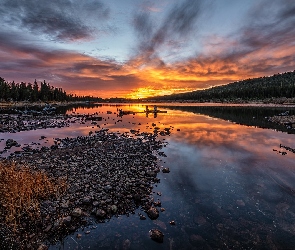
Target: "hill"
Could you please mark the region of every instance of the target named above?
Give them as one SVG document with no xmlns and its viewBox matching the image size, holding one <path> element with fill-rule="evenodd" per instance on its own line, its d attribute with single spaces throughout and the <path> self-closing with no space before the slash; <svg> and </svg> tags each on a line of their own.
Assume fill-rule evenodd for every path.
<svg viewBox="0 0 295 250">
<path fill-rule="evenodd" d="M 284 102 L 288 99 L 291 101 L 295 101 L 295 70 L 292 72 L 288 72 L 267 77 L 253 78 L 235 82 L 220 86 L 214 87 L 208 89 L 176 94 L 147 98 L 148 101 L 181 101 L 204 102 L 249 102 L 253 101 L 276 102 Z"/>
</svg>

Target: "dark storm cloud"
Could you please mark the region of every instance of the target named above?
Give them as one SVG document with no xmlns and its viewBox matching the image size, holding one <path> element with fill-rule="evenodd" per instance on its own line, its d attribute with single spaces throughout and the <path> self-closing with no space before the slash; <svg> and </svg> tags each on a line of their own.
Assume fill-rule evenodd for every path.
<svg viewBox="0 0 295 250">
<path fill-rule="evenodd" d="M 201 5 L 201 1 L 195 1 L 185 0 L 183 3 L 177 4 L 170 10 L 162 23 L 158 26 L 152 19 L 149 13 L 145 12 L 135 15 L 133 24 L 136 31 L 140 38 L 139 45 L 139 53 L 146 53 L 146 59 L 150 59 L 157 55 L 157 51 L 160 47 L 166 43 L 179 39 L 183 39 L 187 37 L 191 32 L 196 32 L 196 21 L 199 16 L 200 12 Z"/>
<path fill-rule="evenodd" d="M 0 9 L 2 24 L 7 24 L 27 29 L 36 34 L 44 34 L 54 39 L 63 40 L 71 40 L 88 39 L 92 37 L 93 27 L 89 24 L 85 22 L 86 17 L 96 19 L 103 19 L 108 17 L 109 13 L 109 9 L 100 2 L 98 1 L 81 1 L 59 0 L 42 1 L 26 0 L 6 0 L 0 5 Z"/>
</svg>

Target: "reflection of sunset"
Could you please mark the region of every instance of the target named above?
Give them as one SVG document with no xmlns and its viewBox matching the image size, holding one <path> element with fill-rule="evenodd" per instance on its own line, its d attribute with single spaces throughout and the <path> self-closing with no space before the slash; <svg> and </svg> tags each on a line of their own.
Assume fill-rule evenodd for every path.
<svg viewBox="0 0 295 250">
<path fill-rule="evenodd" d="M 271 150 L 277 147 L 282 142 L 281 137 L 276 137 L 277 132 L 270 130 L 244 126 L 220 119 L 210 117 L 205 115 L 167 109 L 158 106 L 158 110 L 164 110 L 168 113 L 160 113 L 155 117 L 153 113 L 147 115 L 145 112 L 146 105 L 140 104 L 133 104 L 131 105 L 121 104 L 115 105 L 105 105 L 91 109 L 77 109 L 76 112 L 81 114 L 96 113 L 104 119 L 98 123 L 99 127 L 94 126 L 89 124 L 80 131 L 87 135 L 90 130 L 93 131 L 103 128 L 108 128 L 112 132 L 129 132 L 133 129 L 143 132 L 154 132 L 153 122 L 161 131 L 166 128 L 170 128 L 171 136 L 159 136 L 160 140 L 165 138 L 168 142 L 173 138 L 174 143 L 189 145 L 195 147 L 195 150 L 205 158 L 213 162 L 216 157 L 230 162 L 233 157 L 233 153 L 237 154 L 241 153 L 247 157 L 251 155 L 262 159 L 274 151 Z M 132 111 L 136 114 L 125 115 L 122 117 L 118 117 L 118 108 L 127 111 Z M 285 145 L 292 145 L 292 137 L 283 134 Z M 149 104 L 148 109 L 153 110 L 154 104 Z M 276 153 L 270 155 L 276 159 Z M 294 158 L 293 154 L 287 156 Z M 111 110 L 112 114 L 106 112 Z"/>
</svg>

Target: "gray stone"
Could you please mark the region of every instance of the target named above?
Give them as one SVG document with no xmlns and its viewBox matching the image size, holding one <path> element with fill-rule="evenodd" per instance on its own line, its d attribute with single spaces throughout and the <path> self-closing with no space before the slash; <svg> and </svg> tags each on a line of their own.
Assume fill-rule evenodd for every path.
<svg viewBox="0 0 295 250">
<path fill-rule="evenodd" d="M 82 213 L 82 210 L 79 208 L 75 208 L 72 212 L 72 216 L 77 217 L 81 217 Z"/>
</svg>

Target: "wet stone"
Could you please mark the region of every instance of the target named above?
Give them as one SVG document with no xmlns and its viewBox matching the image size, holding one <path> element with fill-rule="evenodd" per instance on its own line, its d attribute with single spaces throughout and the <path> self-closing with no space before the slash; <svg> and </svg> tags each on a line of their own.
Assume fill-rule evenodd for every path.
<svg viewBox="0 0 295 250">
<path fill-rule="evenodd" d="M 6 148 L 8 149 L 14 146 L 19 146 L 19 145 L 15 140 L 11 139 L 7 139 L 6 144 Z"/>
<path fill-rule="evenodd" d="M 82 213 L 82 210 L 79 208 L 75 208 L 72 212 L 72 216 L 75 217 L 81 217 Z"/>
<path fill-rule="evenodd" d="M 151 207 L 147 212 L 148 217 L 152 220 L 154 220 L 158 218 L 159 217 L 159 213 L 158 209 L 154 208 L 156 207 Z"/>
<path fill-rule="evenodd" d="M 140 214 L 140 216 L 139 214 L 140 220 L 146 220 L 146 217 L 144 215 Z"/>
<path fill-rule="evenodd" d="M 169 173 L 170 171 L 171 170 L 167 167 L 165 168 L 163 168 L 162 172 L 165 173 Z"/>
<path fill-rule="evenodd" d="M 118 209 L 116 205 L 112 205 L 111 207 L 111 211 L 114 215 L 116 213 Z"/>
<path fill-rule="evenodd" d="M 150 238 L 155 241 L 159 243 L 163 243 L 164 237 L 164 235 L 160 230 L 156 229 L 151 229 L 149 232 Z"/>
<path fill-rule="evenodd" d="M 82 203 L 86 205 L 89 205 L 91 202 L 91 197 L 87 196 L 85 198 L 84 196 Z"/>
<path fill-rule="evenodd" d="M 147 171 L 146 174 L 147 176 L 152 177 L 156 177 L 157 175 L 158 174 L 154 171 Z"/>
<path fill-rule="evenodd" d="M 96 216 L 100 219 L 101 219 L 105 218 L 106 214 L 106 212 L 102 209 L 97 209 L 96 214 Z"/>
<path fill-rule="evenodd" d="M 41 246 L 40 244 L 37 250 L 47 250 L 48 248 L 45 244 L 41 244 Z"/>
<path fill-rule="evenodd" d="M 97 201 L 95 201 L 92 203 L 94 207 L 97 207 L 100 203 Z"/>
<path fill-rule="evenodd" d="M 70 226 L 71 222 L 71 216 L 65 216 L 67 217 L 63 217 L 62 222 L 62 224 L 66 226 Z"/>
</svg>

